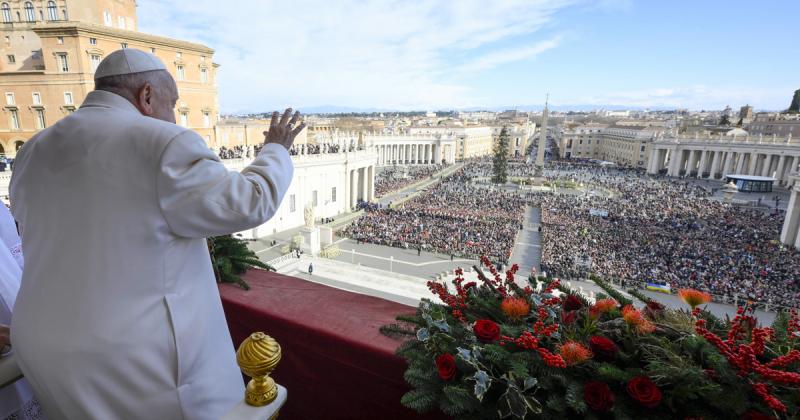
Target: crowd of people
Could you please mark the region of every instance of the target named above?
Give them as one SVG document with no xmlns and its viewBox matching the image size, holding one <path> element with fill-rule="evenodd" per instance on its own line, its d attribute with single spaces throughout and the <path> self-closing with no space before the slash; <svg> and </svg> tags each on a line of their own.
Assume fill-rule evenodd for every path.
<svg viewBox="0 0 800 420">
<path fill-rule="evenodd" d="M 375 197 L 381 197 L 391 192 L 399 190 L 409 185 L 430 177 L 437 172 L 443 169 L 445 165 L 425 165 L 421 166 L 396 166 L 384 169 L 376 174 L 375 181 Z"/>
<path fill-rule="evenodd" d="M 604 277 L 635 283 L 648 283 L 668 284 L 673 290 L 686 287 L 700 289 L 727 300 L 734 298 L 748 299 L 769 304 L 796 307 L 800 299 L 800 254 L 778 242 L 783 216 L 763 209 L 736 206 L 711 198 L 707 188 L 683 181 L 654 179 L 636 170 L 605 169 L 597 167 L 562 165 L 544 173 L 551 178 L 573 179 L 605 193 L 594 194 L 551 194 L 539 193 L 529 195 L 530 204 L 541 208 L 543 230 L 542 237 L 542 269 L 554 275 L 569 278 L 583 277 L 588 272 Z"/>
<path fill-rule="evenodd" d="M 523 216 L 526 207 L 525 198 L 518 194 L 475 187 L 468 183 L 477 163 L 470 163 L 445 178 L 438 184 L 398 208 L 380 208 L 371 210 L 345 229 L 344 235 L 363 242 L 435 252 L 472 258 L 485 255 L 497 262 L 507 263 L 518 231 L 522 228 Z"/>
</svg>

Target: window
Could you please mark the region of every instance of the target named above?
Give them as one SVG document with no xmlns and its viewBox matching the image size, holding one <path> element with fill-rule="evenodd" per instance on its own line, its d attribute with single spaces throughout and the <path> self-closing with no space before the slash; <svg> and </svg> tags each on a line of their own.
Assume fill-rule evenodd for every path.
<svg viewBox="0 0 800 420">
<path fill-rule="evenodd" d="M 7 55 L 7 60 L 9 64 L 15 64 L 15 55 Z"/>
<path fill-rule="evenodd" d="M 58 65 L 61 72 L 65 72 L 64 73 L 69 71 L 69 67 L 66 53 L 58 53 L 57 56 Z"/>
<path fill-rule="evenodd" d="M 181 81 L 185 80 L 185 75 L 184 66 L 182 65 L 178 65 L 177 68 L 177 78 L 180 82 Z"/>
<path fill-rule="evenodd" d="M 110 12 L 106 11 L 105 10 L 103 14 L 104 20 L 104 24 L 107 26 L 112 26 L 112 20 Z"/>
<path fill-rule="evenodd" d="M 151 53 L 155 54 L 156 52 L 156 48 L 151 48 Z"/>
<path fill-rule="evenodd" d="M 62 45 L 64 44 L 64 37 L 57 37 L 57 44 Z"/>
<path fill-rule="evenodd" d="M 92 54 L 90 57 L 92 72 L 95 72 L 101 61 L 101 56 L 97 54 Z"/>
<path fill-rule="evenodd" d="M 24 8 L 25 8 L 25 12 L 26 18 L 28 22 L 33 22 L 36 20 L 35 11 L 32 3 L 30 2 L 26 2 Z"/>
<path fill-rule="evenodd" d="M 185 127 L 188 127 L 188 112 L 184 111 L 183 110 L 180 114 L 180 117 L 181 125 Z"/>
<path fill-rule="evenodd" d="M 211 124 L 210 120 L 210 116 L 209 112 L 203 112 L 203 121 L 204 127 L 208 128 Z"/>
<path fill-rule="evenodd" d="M 15 102 L 14 93 L 7 93 L 5 94 L 6 100 L 6 104 L 10 106 L 16 105 L 15 104 Z"/>
<path fill-rule="evenodd" d="M 208 81 L 208 73 L 206 68 L 202 68 L 200 69 L 201 77 L 201 82 L 203 83 L 207 83 Z"/>
<path fill-rule="evenodd" d="M 71 92 L 64 92 L 64 103 L 67 105 L 73 105 L 73 96 Z"/>
<path fill-rule="evenodd" d="M 317 207 L 318 203 L 318 194 L 317 190 L 313 190 L 312 193 L 312 207 Z"/>
<path fill-rule="evenodd" d="M 182 57 L 182 52 L 177 52 L 176 55 L 176 59 L 181 59 Z"/>
<path fill-rule="evenodd" d="M 290 212 L 292 213 L 296 211 L 296 196 L 293 194 L 292 193 L 289 197 L 289 202 Z"/>
<path fill-rule="evenodd" d="M 36 92 L 32 93 L 32 101 L 33 105 L 41 105 L 41 97 L 40 93 Z"/>
<path fill-rule="evenodd" d="M 124 17 L 120 16 L 118 18 L 118 26 L 120 29 L 124 29 L 126 28 L 125 19 Z"/>
<path fill-rule="evenodd" d="M 128 48 L 128 43 L 121 43 L 121 48 L 124 49 Z"/>
<path fill-rule="evenodd" d="M 640 151 L 643 152 L 645 151 L 645 147 L 646 146 L 642 145 Z"/>
<path fill-rule="evenodd" d="M 336 201 L 336 187 L 332 187 L 331 192 L 331 202 L 335 203 Z"/>
<path fill-rule="evenodd" d="M 200 61 L 204 63 L 206 61 L 206 57 L 205 56 L 201 56 L 200 59 Z"/>
<path fill-rule="evenodd" d="M 95 38 L 89 38 L 89 41 L 90 45 L 97 45 L 97 39 Z"/>
<path fill-rule="evenodd" d="M 10 36 L 5 36 L 5 42 L 8 46 L 9 44 L 10 46 L 11 40 Z"/>
<path fill-rule="evenodd" d="M 56 5 L 54 1 L 48 1 L 48 7 L 47 5 L 48 14 L 48 18 L 50 21 L 54 21 L 58 20 L 58 11 L 56 7 Z"/>
<path fill-rule="evenodd" d="M 0 6 L 0 9 L 2 9 L 3 21 L 6 23 L 11 23 L 12 21 L 12 16 L 10 7 L 8 3 L 2 3 L 2 6 Z"/>
<path fill-rule="evenodd" d="M 16 130 L 20 129 L 19 119 L 18 114 L 18 110 L 14 109 L 10 111 L 10 122 L 11 128 Z"/>
<path fill-rule="evenodd" d="M 46 126 L 44 109 L 37 109 L 36 112 L 36 128 L 39 129 L 44 129 Z"/>
</svg>

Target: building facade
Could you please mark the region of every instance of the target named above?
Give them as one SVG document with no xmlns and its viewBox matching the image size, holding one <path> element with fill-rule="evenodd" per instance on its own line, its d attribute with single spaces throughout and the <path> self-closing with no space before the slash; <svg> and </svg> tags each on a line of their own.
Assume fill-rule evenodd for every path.
<svg viewBox="0 0 800 420">
<path fill-rule="evenodd" d="M 562 158 L 583 158 L 610 161 L 622 165 L 642 168 L 646 167 L 652 147 L 652 143 L 662 135 L 663 128 L 657 127 L 609 126 L 605 124 L 589 123 L 565 130 L 559 142 L 559 152 Z"/>
<path fill-rule="evenodd" d="M 17 149 L 40 130 L 53 124 L 78 108 L 88 93 L 94 89 L 94 72 L 104 57 L 114 51 L 123 48 L 134 48 L 153 53 L 161 59 L 177 82 L 180 99 L 175 109 L 177 123 L 197 131 L 212 148 L 216 143 L 214 127 L 219 118 L 216 78 L 218 65 L 212 62 L 214 51 L 206 46 L 137 32 L 136 4 L 134 0 L 88 0 L 46 1 L 0 1 L 0 18 L 3 22 L 0 31 L 0 89 L 3 94 L 0 124 L 0 153 L 13 158 Z"/>
<path fill-rule="evenodd" d="M 502 126 L 492 126 L 492 133 L 495 145 L 499 140 L 499 134 L 505 126 L 509 135 L 508 156 L 510 158 L 520 158 L 524 157 L 530 143 L 534 139 L 534 135 L 536 128 L 536 124 L 530 121 L 526 121 L 525 123 Z"/>
<path fill-rule="evenodd" d="M 439 135 L 456 139 L 455 159 L 460 160 L 477 157 L 488 156 L 493 153 L 494 138 L 492 127 L 487 126 L 461 127 L 450 126 L 448 127 L 410 127 L 407 134 L 416 135 Z"/>
<path fill-rule="evenodd" d="M 722 179 L 728 174 L 763 176 L 774 177 L 779 185 L 788 186 L 790 181 L 790 174 L 796 171 L 800 161 L 800 141 L 792 136 L 780 137 L 721 135 L 715 137 L 707 136 L 682 135 L 678 137 L 660 139 L 654 142 L 646 171 L 651 174 L 664 173 L 671 176 L 686 176 L 713 179 Z"/>
</svg>

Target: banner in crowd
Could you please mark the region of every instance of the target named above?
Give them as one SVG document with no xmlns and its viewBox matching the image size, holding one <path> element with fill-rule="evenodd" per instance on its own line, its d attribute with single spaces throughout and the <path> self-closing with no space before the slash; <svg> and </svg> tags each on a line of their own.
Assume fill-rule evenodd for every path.
<svg viewBox="0 0 800 420">
<path fill-rule="evenodd" d="M 671 294 L 671 288 L 669 284 L 664 284 L 652 283 L 648 282 L 646 286 L 647 291 L 648 290 Z"/>
<path fill-rule="evenodd" d="M 590 208 L 588 213 L 592 216 L 608 217 L 608 212 L 609 211 L 600 209 Z"/>
</svg>

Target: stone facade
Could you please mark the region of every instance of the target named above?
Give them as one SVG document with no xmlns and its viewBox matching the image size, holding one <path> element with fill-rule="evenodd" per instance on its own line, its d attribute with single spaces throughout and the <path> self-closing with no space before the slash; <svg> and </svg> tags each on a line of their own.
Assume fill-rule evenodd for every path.
<svg viewBox="0 0 800 420">
<path fill-rule="evenodd" d="M 0 19 L 11 18 L 0 30 L 0 89 L 3 95 L 0 122 L 0 153 L 13 157 L 20 146 L 41 129 L 53 124 L 79 107 L 85 97 L 94 87 L 93 77 L 95 68 L 105 56 L 119 48 L 134 48 L 153 53 L 160 57 L 178 83 L 180 98 L 175 110 L 177 123 L 192 129 L 202 136 L 211 147 L 216 145 L 215 126 L 219 118 L 216 78 L 217 65 L 213 63 L 214 50 L 202 45 L 136 32 L 135 0 L 69 0 L 56 2 L 46 1 L 23 2 L 17 1 L 0 2 Z M 34 13 L 30 15 L 28 3 L 32 5 Z"/>
<path fill-rule="evenodd" d="M 677 137 L 660 139 L 654 142 L 648 163 L 647 172 L 653 174 L 662 172 L 672 176 L 686 176 L 713 179 L 722 179 L 728 174 L 767 176 L 775 177 L 779 185 L 788 186 L 791 172 L 795 172 L 800 162 L 800 141 L 789 136 L 783 138 L 775 136 L 768 137 L 760 136 L 689 136 L 684 135 Z"/>
</svg>

